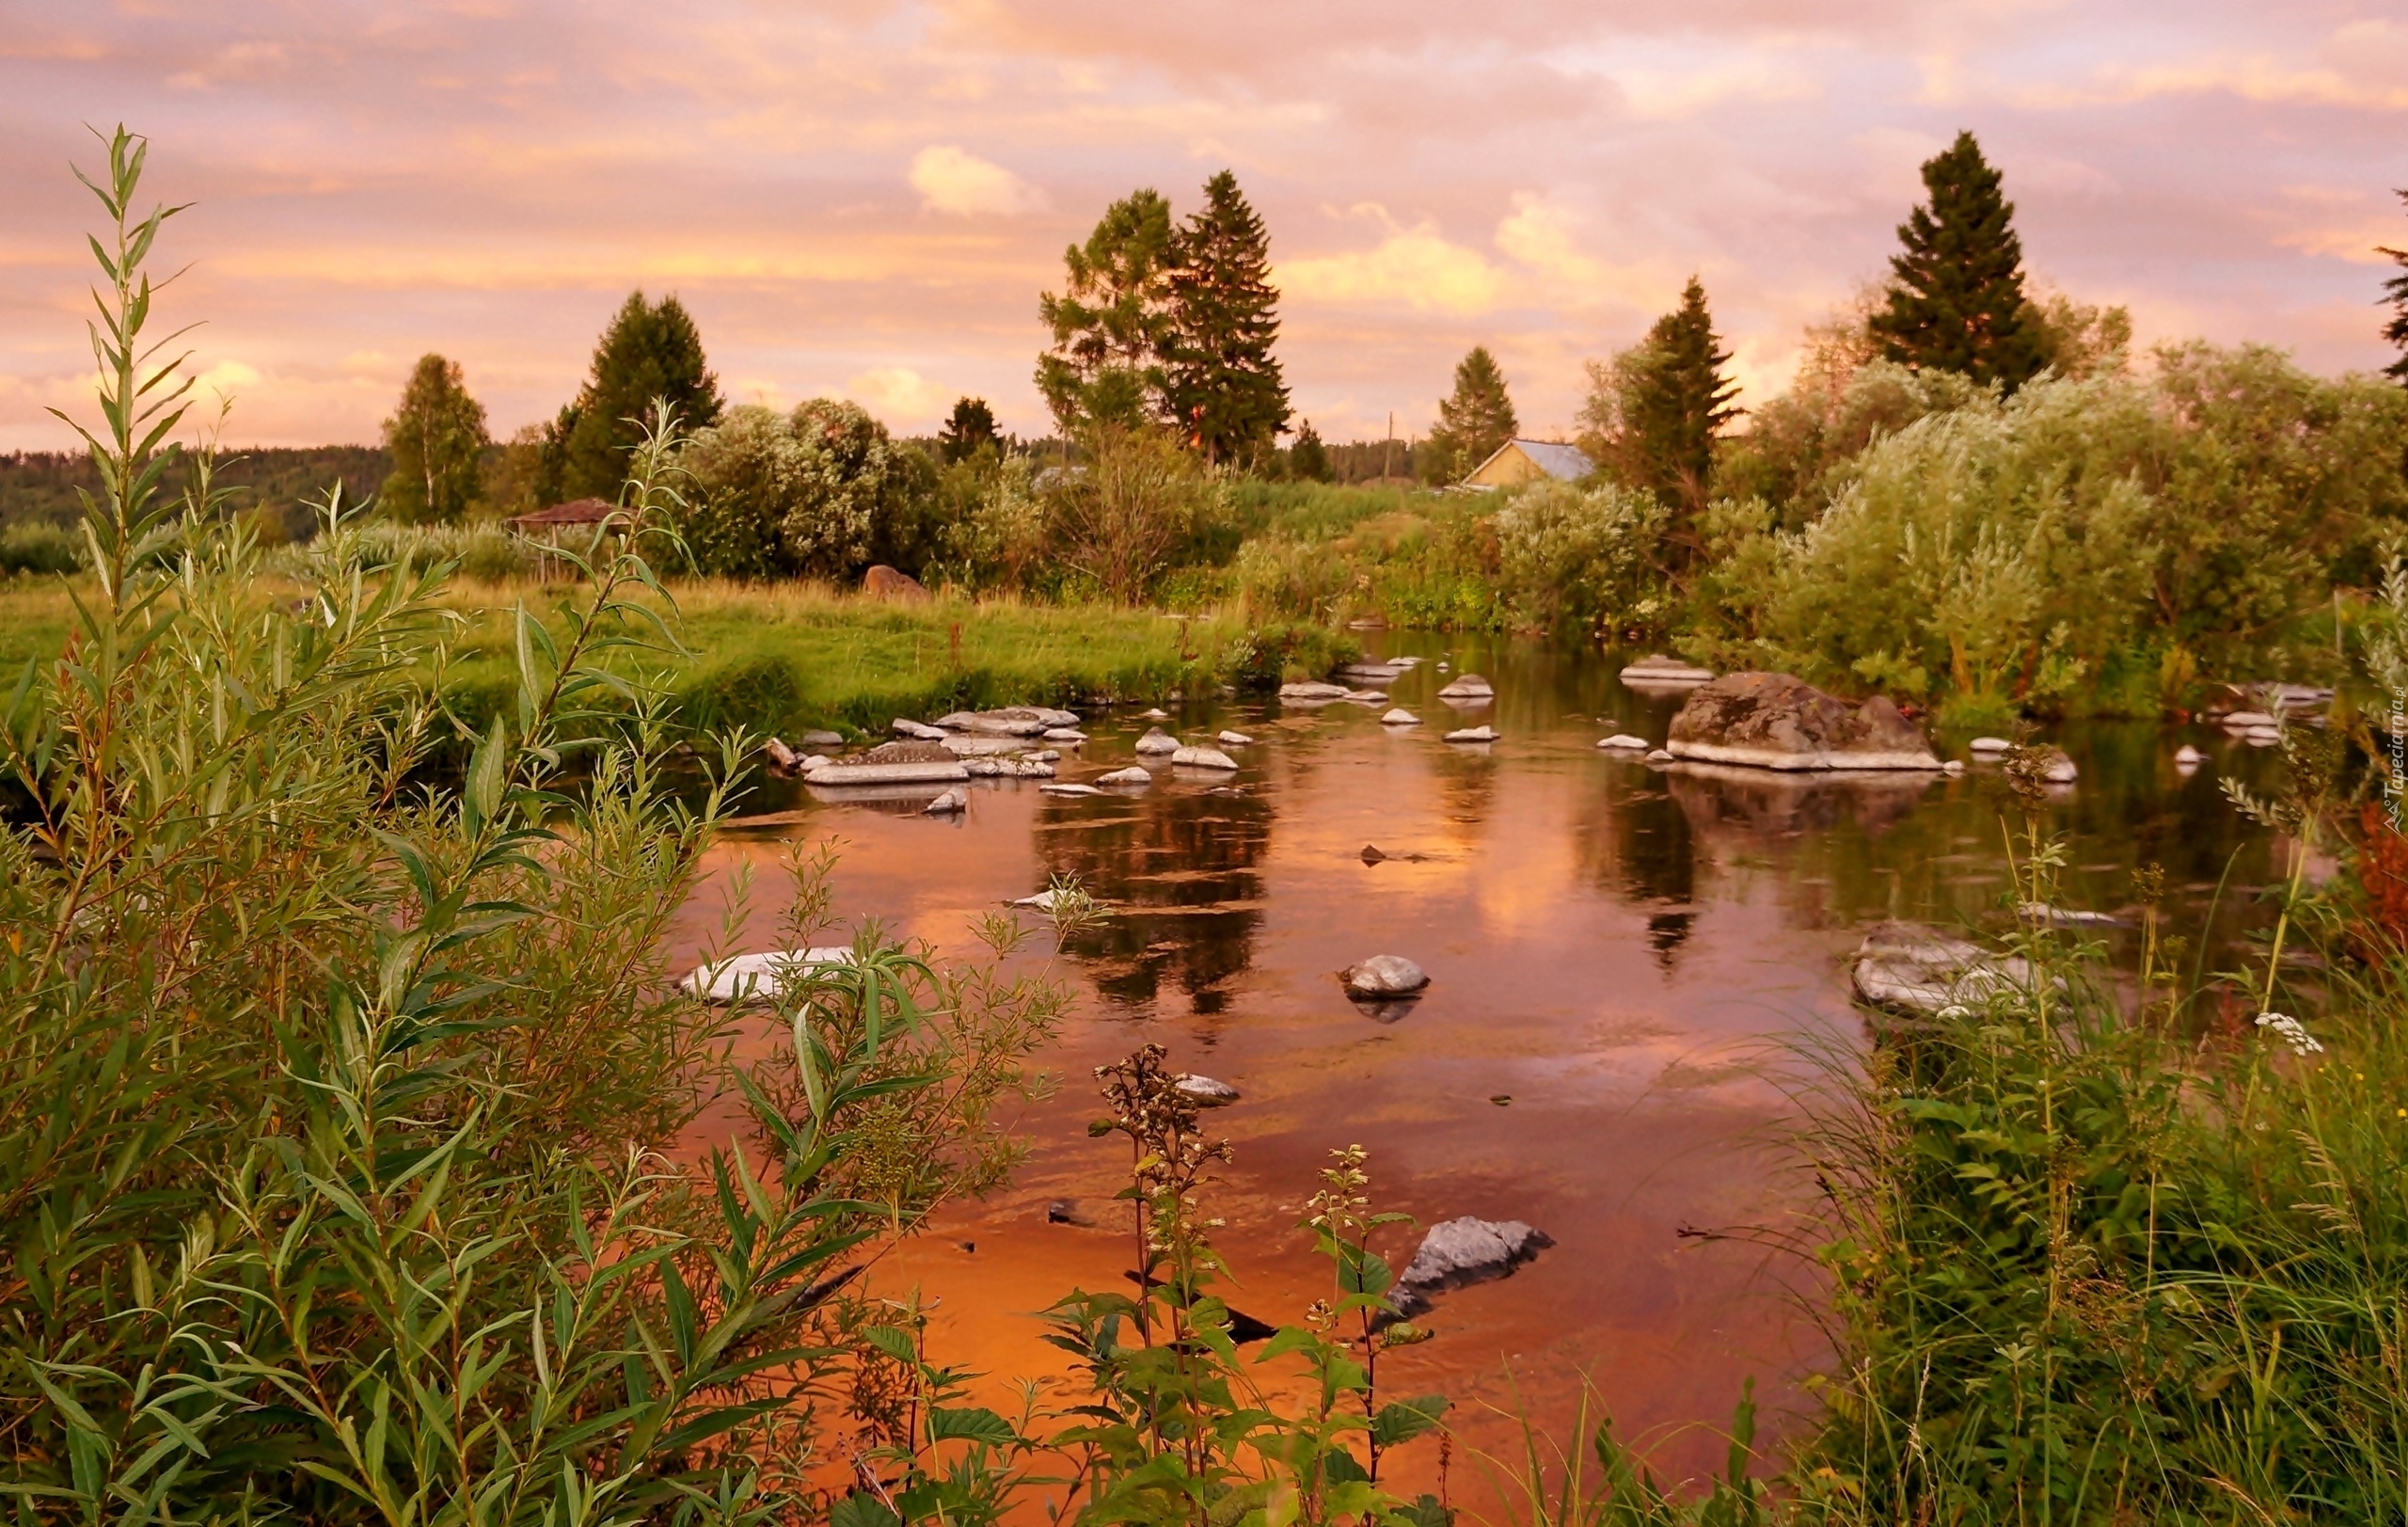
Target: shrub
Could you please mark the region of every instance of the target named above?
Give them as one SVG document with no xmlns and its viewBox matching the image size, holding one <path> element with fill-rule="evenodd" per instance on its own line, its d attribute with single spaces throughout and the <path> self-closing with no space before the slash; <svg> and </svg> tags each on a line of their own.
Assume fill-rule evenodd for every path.
<svg viewBox="0 0 2408 1527">
<path fill-rule="evenodd" d="M 1496 514 L 1494 520 L 1502 586 L 1521 615 L 1547 629 L 1588 632 L 1658 629 L 1671 610 L 1658 569 L 1668 516 L 1655 494 L 1609 484 L 1586 487 L 1550 482 L 1518 490 Z"/>
<path fill-rule="evenodd" d="M 70 574 L 82 569 L 86 552 L 80 535 L 73 528 L 43 520 L 24 520 L 0 527 L 0 574 Z"/>
<path fill-rule="evenodd" d="M 1046 492 L 1049 546 L 1065 566 L 1091 581 L 1105 597 L 1123 604 L 1136 603 L 1149 591 L 1178 548 L 1213 519 L 1225 517 L 1220 487 L 1196 456 L 1162 429 L 1099 426 L 1089 433 L 1084 467 L 1058 474 Z"/>
<path fill-rule="evenodd" d="M 693 481 L 678 523 L 698 572 L 752 579 L 784 576 L 849 581 L 879 553 L 911 556 L 907 571 L 920 569 L 927 537 L 915 519 L 913 507 L 934 490 L 933 473 L 920 453 L 895 444 L 881 425 L 855 404 L 813 398 L 784 417 L 760 406 L 742 406 L 693 437 L 681 463 Z"/>
</svg>

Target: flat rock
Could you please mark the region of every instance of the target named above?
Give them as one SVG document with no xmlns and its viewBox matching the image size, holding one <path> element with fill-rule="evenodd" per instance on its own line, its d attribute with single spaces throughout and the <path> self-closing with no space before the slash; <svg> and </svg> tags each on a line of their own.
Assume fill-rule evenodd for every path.
<svg viewBox="0 0 2408 1527">
<path fill-rule="evenodd" d="M 953 732 L 964 731 L 991 736 L 1015 737 L 1036 737 L 1043 732 L 1046 725 L 1033 709 L 1014 708 L 978 712 L 956 712 L 938 718 L 934 724 L 940 728 Z"/>
<path fill-rule="evenodd" d="M 799 766 L 800 771 L 805 773 L 829 766 L 833 760 L 827 755 L 815 753 L 801 759 Z"/>
<path fill-rule="evenodd" d="M 1152 782 L 1152 774 L 1141 766 L 1133 765 L 1098 776 L 1096 784 L 1105 786 L 1149 786 Z"/>
<path fill-rule="evenodd" d="M 1057 893 L 1050 888 L 1032 896 L 1014 899 L 1007 902 L 1010 907 L 1029 909 L 1050 915 L 1055 911 L 1057 906 Z M 1097 903 L 1097 910 L 1101 911 L 1101 903 Z"/>
<path fill-rule="evenodd" d="M 1464 673 L 1438 691 L 1438 697 L 1443 700 L 1486 700 L 1494 697 L 1494 688 L 1483 676 L 1471 673 Z"/>
<path fill-rule="evenodd" d="M 1044 779 L 1054 778 L 1056 773 L 1055 766 L 1051 762 L 1004 757 L 976 757 L 965 761 L 962 767 L 970 777 Z"/>
<path fill-rule="evenodd" d="M 939 745 L 958 756 L 990 756 L 1023 753 L 1030 747 L 1030 741 L 1028 738 L 1002 735 L 962 734 L 946 734 Z"/>
<path fill-rule="evenodd" d="M 1671 690 L 1694 687 L 1713 680 L 1717 676 L 1713 671 L 1664 654 L 1651 654 L 1624 666 L 1619 676 L 1624 686 L 1638 690 Z"/>
<path fill-rule="evenodd" d="M 1977 755 L 2004 755 L 2014 746 L 2009 740 L 1993 737 L 1976 737 L 1968 743 L 1969 751 Z"/>
<path fill-rule="evenodd" d="M 1153 708 L 1139 713 L 1139 719 L 1145 719 L 1150 721 L 1157 721 L 1168 719 L 1168 713 L 1158 708 Z"/>
<path fill-rule="evenodd" d="M 802 733 L 798 740 L 799 745 L 808 749 L 818 750 L 842 746 L 846 740 L 841 734 L 828 730 L 813 730 Z"/>
<path fill-rule="evenodd" d="M 1058 750 L 1048 748 L 1025 755 L 1028 761 L 1045 763 L 1058 762 L 1062 756 Z"/>
<path fill-rule="evenodd" d="M 1388 662 L 1384 663 L 1360 662 L 1344 665 L 1339 671 L 1339 676 L 1355 685 L 1372 685 L 1391 682 L 1408 671 L 1410 664 Z"/>
<path fill-rule="evenodd" d="M 1879 769 L 1939 770 L 1941 764 L 1920 731 L 1883 695 L 1853 707 L 1790 675 L 1747 671 L 1722 676 L 1695 689 L 1671 724 L 1668 750 L 1677 758 L 1781 770 Z"/>
<path fill-rule="evenodd" d="M 2264 712 L 2246 710 L 2229 712 L 2220 719 L 2220 724 L 2229 730 L 2242 730 L 2277 727 L 2280 724 L 2275 716 Z"/>
<path fill-rule="evenodd" d="M 1888 921 L 1870 930 L 1860 946 L 1851 972 L 1856 990 L 1865 1002 L 1921 1016 L 1934 1017 L 1982 1006 L 1995 995 L 2027 990 L 2032 978 L 2031 966 L 2020 957 L 1999 957 L 1968 940 L 1948 936 L 1922 925 Z"/>
<path fill-rule="evenodd" d="M 1366 997 L 1401 997 L 1418 993 L 1430 984 L 1430 978 L 1417 963 L 1401 956 L 1382 954 L 1370 957 L 1347 969 L 1343 978 L 1349 994 Z"/>
<path fill-rule="evenodd" d="M 1642 738 L 1625 733 L 1618 733 L 1602 740 L 1595 745 L 1602 749 L 1645 753 L 1649 750 L 1649 743 Z"/>
<path fill-rule="evenodd" d="M 1415 713 L 1402 708 L 1388 709 L 1380 719 L 1383 724 L 1395 726 L 1417 725 L 1420 724 L 1420 720 Z"/>
<path fill-rule="evenodd" d="M 1224 1106 L 1240 1101 L 1241 1094 L 1236 1088 L 1213 1078 L 1195 1074 L 1187 1074 L 1179 1077 L 1173 1085 L 1178 1091 L 1203 1107 Z"/>
<path fill-rule="evenodd" d="M 1089 784 L 1054 782 L 1039 785 L 1039 792 L 1046 795 L 1061 797 L 1091 797 L 1102 795 L 1106 792 Z"/>
<path fill-rule="evenodd" d="M 1236 731 L 1225 729 L 1217 734 L 1216 740 L 1225 745 L 1237 746 L 1251 745 L 1255 740 L 1250 735 Z"/>
<path fill-rule="evenodd" d="M 1675 755 L 1665 749 L 1658 748 L 1650 750 L 1645 756 L 1645 762 L 1652 765 L 1667 765 L 1677 761 Z"/>
<path fill-rule="evenodd" d="M 1400 1316 L 1410 1317 L 1427 1309 L 1432 1296 L 1444 1291 L 1505 1277 L 1555 1242 L 1544 1233 L 1520 1220 L 1493 1222 L 1465 1216 L 1432 1226 L 1390 1295 L 1390 1303 Z"/>
<path fill-rule="evenodd" d="M 1178 739 L 1157 727 L 1149 729 L 1135 744 L 1135 751 L 1142 755 L 1164 755 L 1178 753 L 1182 745 Z"/>
<path fill-rule="evenodd" d="M 1240 766 L 1225 753 L 1213 748 L 1202 746 L 1180 746 L 1172 756 L 1171 761 L 1177 766 L 1224 771 L 1235 771 Z"/>
<path fill-rule="evenodd" d="M 2112 914 L 2087 910 L 2064 908 L 2039 902 L 2024 902 L 2018 906 L 2017 915 L 2022 921 L 2038 926 L 2068 928 L 2084 927 L 2126 927 L 2125 919 Z"/>
<path fill-rule="evenodd" d="M 961 814 L 967 811 L 968 798 L 966 790 L 957 787 L 943 791 L 924 808 L 925 814 L 941 816 Z"/>
<path fill-rule="evenodd" d="M 943 729 L 905 718 L 895 718 L 892 724 L 892 731 L 901 737 L 933 741 L 942 740 L 947 735 Z"/>
<path fill-rule="evenodd" d="M 782 994 L 788 982 L 818 970 L 851 964 L 854 953 L 848 947 L 829 946 L 744 954 L 702 965 L 681 979 L 680 989 L 712 1003 L 724 1004 L 771 999 Z"/>
<path fill-rule="evenodd" d="M 832 764 L 807 771 L 803 777 L 806 783 L 820 786 L 945 783 L 963 781 L 973 776 L 970 769 L 961 761 L 942 762 L 864 762 Z"/>
<path fill-rule="evenodd" d="M 1451 743 L 1488 743 L 1498 740 L 1501 735 L 1489 725 L 1484 724 L 1480 726 L 1454 730 L 1445 733 L 1443 740 Z"/>
<path fill-rule="evenodd" d="M 1049 728 L 1042 733 L 1045 740 L 1075 746 L 1084 744 L 1089 738 L 1083 732 L 1071 726 L 1057 726 Z"/>
<path fill-rule="evenodd" d="M 1386 705 L 1391 699 L 1386 692 L 1375 690 L 1350 690 L 1341 697 L 1343 701 L 1369 706 Z"/>
<path fill-rule="evenodd" d="M 1283 701 L 1335 701 L 1346 698 L 1350 692 L 1350 686 L 1319 681 L 1301 681 L 1282 684 L 1277 696 Z"/>
</svg>

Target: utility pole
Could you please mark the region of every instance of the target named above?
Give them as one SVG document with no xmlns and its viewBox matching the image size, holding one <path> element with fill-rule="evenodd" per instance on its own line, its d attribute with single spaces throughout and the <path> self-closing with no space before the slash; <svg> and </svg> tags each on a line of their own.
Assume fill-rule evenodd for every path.
<svg viewBox="0 0 2408 1527">
<path fill-rule="evenodd" d="M 1393 474 L 1394 414 L 1392 408 L 1387 415 L 1387 432 L 1383 459 L 1383 482 Z"/>
</svg>

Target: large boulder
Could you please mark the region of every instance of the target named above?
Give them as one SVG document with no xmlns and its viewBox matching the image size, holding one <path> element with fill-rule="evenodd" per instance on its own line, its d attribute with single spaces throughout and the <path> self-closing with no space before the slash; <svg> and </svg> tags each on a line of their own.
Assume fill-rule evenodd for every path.
<svg viewBox="0 0 2408 1527">
<path fill-rule="evenodd" d="M 927 601 L 930 596 L 927 591 L 918 581 L 884 564 L 869 567 L 863 577 L 863 592 L 872 598 L 915 603 Z"/>
<path fill-rule="evenodd" d="M 1695 689 L 1671 724 L 1667 748 L 1674 758 L 1791 771 L 1842 769 L 1940 771 L 1941 764 L 1923 734 L 1883 696 L 1853 706 L 1787 674 L 1746 672 L 1724 676 Z"/>
</svg>

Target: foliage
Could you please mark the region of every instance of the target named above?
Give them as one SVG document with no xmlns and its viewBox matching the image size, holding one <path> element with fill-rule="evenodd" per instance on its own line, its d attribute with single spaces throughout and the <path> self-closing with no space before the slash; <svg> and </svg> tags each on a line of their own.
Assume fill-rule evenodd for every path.
<svg viewBox="0 0 2408 1527">
<path fill-rule="evenodd" d="M 1588 363 L 1591 390 L 1580 415 L 1586 447 L 1627 486 L 1652 493 L 1672 513 L 1672 551 L 1684 565 L 1698 549 L 1693 522 L 1709 499 L 1718 435 L 1739 411 L 1732 404 L 1737 388 L 1722 372 L 1731 355 L 1719 349 L 1702 285 L 1693 276 L 1685 288 L 1680 309 L 1658 319 L 1641 343 L 1616 356 L 1610 364 Z"/>
<path fill-rule="evenodd" d="M 541 498 L 547 432 L 544 423 L 530 423 L 517 430 L 509 440 L 488 450 L 483 473 L 483 506 L 491 517 L 504 519 L 548 506 Z"/>
<path fill-rule="evenodd" d="M 1333 474 L 1328 451 L 1308 419 L 1299 425 L 1289 453 L 1289 475 L 1299 482 L 1325 483 L 1332 480 Z"/>
<path fill-rule="evenodd" d="M 1063 294 L 1044 293 L 1038 312 L 1053 337 L 1052 348 L 1040 358 L 1035 380 L 1065 436 L 1091 422 L 1133 429 L 1152 415 L 1164 383 L 1160 358 L 1173 324 L 1168 274 L 1177 255 L 1169 202 L 1149 187 L 1111 204 L 1084 245 L 1065 250 L 1066 284 Z"/>
<path fill-rule="evenodd" d="M 697 326 L 673 294 L 652 304 L 637 290 L 622 305 L 597 343 L 588 378 L 577 398 L 564 407 L 550 428 L 543 497 L 547 503 L 589 496 L 615 501 L 627 477 L 633 445 L 655 424 L 646 412 L 659 399 L 692 431 L 716 424 L 722 407 L 715 374 L 708 371 Z"/>
<path fill-rule="evenodd" d="M 1829 508 L 1847 467 L 1881 436 L 1893 434 L 1925 416 L 1964 407 L 1987 394 L 1961 373 L 1914 369 L 1877 358 L 1861 359 L 1844 353 L 1810 357 L 1795 387 L 1753 410 L 1748 431 L 1725 439 L 1714 474 L 1719 495 L 1732 500 L 1763 499 L 1784 529 L 1800 530 Z"/>
<path fill-rule="evenodd" d="M 2040 362 L 2057 376 L 2078 380 L 2128 370 L 2133 326 L 2129 310 L 2120 305 L 2082 304 L 2062 293 L 2050 293 L 2027 300 L 2024 322 L 2033 330 Z"/>
<path fill-rule="evenodd" d="M 1165 566 L 1170 552 L 1223 510 L 1219 485 L 1166 432 L 1154 428 L 1124 429 L 1100 424 L 1086 437 L 1085 468 L 1059 475 L 1046 494 L 1049 541 L 1059 562 L 1090 581 L 1106 598 L 1128 605 L 1141 599 Z"/>
<path fill-rule="evenodd" d="M 0 527 L 0 574 L 64 574 L 75 572 L 83 566 L 85 549 L 79 534 L 66 527 L 45 521 L 27 520 Z"/>
<path fill-rule="evenodd" d="M 918 570 L 924 559 L 911 524 L 913 506 L 932 486 L 933 472 L 911 449 L 895 445 L 883 426 L 855 404 L 814 398 L 786 417 L 756 405 L 738 406 L 719 424 L 696 434 L 683 462 L 694 481 L 681 529 L 698 572 L 749 578 L 793 576 L 848 579 L 882 552 L 906 561 L 907 570 Z"/>
<path fill-rule="evenodd" d="M 1205 183 L 1205 203 L 1180 226 L 1169 276 L 1171 322 L 1163 344 L 1164 409 L 1169 418 L 1208 462 L 1251 463 L 1265 457 L 1290 417 L 1288 390 L 1273 348 L 1277 336 L 1277 289 L 1271 284 L 1267 230 L 1226 168 Z"/>
<path fill-rule="evenodd" d="M 957 400 L 939 436 L 939 457 L 943 466 L 951 467 L 962 463 L 983 449 L 1000 450 L 1001 442 L 992 410 L 984 399 L 963 396 Z"/>
<path fill-rule="evenodd" d="M 291 530 L 305 531 L 312 517 L 304 501 L 339 485 L 347 500 L 356 502 L 371 497 L 390 472 L 390 463 L 381 447 L 354 445 L 309 448 L 252 448 L 236 454 L 217 454 L 213 464 L 213 483 L 232 513 L 262 510 Z M 87 453 L 30 452 L 0 453 L 0 525 L 39 519 L 70 526 L 80 517 L 78 491 L 97 492 L 101 483 Z"/>
<path fill-rule="evenodd" d="M 1529 485 L 1513 493 L 1494 517 L 1501 583 L 1522 619 L 1547 629 L 1609 636 L 1625 631 L 1653 632 L 1662 628 L 1672 610 L 1659 569 L 1671 514 L 1655 494 L 1607 483 L 1584 488 L 1553 481 Z"/>
<path fill-rule="evenodd" d="M 466 390 L 460 365 L 431 353 L 418 361 L 394 415 L 383 422 L 384 446 L 393 465 L 381 494 L 387 511 L 406 521 L 452 522 L 461 518 L 480 494 L 482 456 L 490 443 L 483 407 Z"/>
<path fill-rule="evenodd" d="M 2388 257 L 2401 270 L 2386 279 L 2384 285 L 2384 301 L 2392 311 L 2383 330 L 2383 337 L 2404 354 L 2384 369 L 2385 373 L 2408 386 L 2408 251 L 2380 246 L 2376 251 Z M 2408 203 L 2408 191 L 2398 192 L 2404 203 Z"/>
<path fill-rule="evenodd" d="M 1519 427 L 1503 375 L 1493 356 L 1484 346 L 1475 346 L 1456 367 L 1452 393 L 1439 405 L 1439 421 L 1428 437 L 1429 453 L 1417 466 L 1425 481 L 1452 483 L 1469 472 L 1515 435 Z"/>
<path fill-rule="evenodd" d="M 2020 240 L 2012 226 L 2013 205 L 2003 197 L 2001 173 L 1988 164 L 1971 132 L 1960 132 L 1951 147 L 1925 162 L 1921 172 L 1928 196 L 1897 231 L 1904 249 L 1893 259 L 1888 301 L 1870 320 L 1887 358 L 1917 368 L 1961 372 L 1980 383 L 1996 382 L 2010 390 L 2027 381 L 2044 364 L 2038 339 L 2027 318 Z"/>
<path fill-rule="evenodd" d="M 1036 475 L 1029 457 L 980 455 L 948 469 L 939 487 L 943 525 L 938 559 L 930 570 L 936 578 L 972 592 L 1027 589 L 1046 552 L 1046 508 L 1035 486 Z"/>
</svg>

